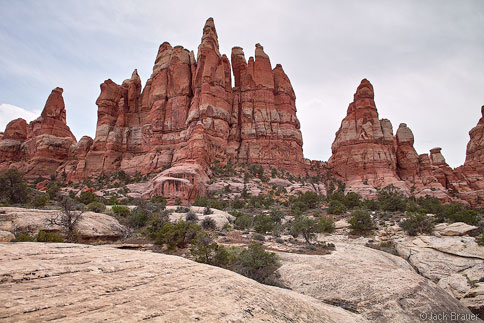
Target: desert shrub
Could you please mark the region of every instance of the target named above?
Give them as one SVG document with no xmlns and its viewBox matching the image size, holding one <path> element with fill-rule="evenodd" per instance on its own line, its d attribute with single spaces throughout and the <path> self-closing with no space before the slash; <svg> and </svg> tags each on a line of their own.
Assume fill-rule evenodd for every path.
<svg viewBox="0 0 484 323">
<path fill-rule="evenodd" d="M 216 230 L 216 224 L 215 220 L 210 217 L 206 217 L 202 220 L 201 224 L 202 228 L 206 230 Z"/>
<path fill-rule="evenodd" d="M 23 174 L 16 169 L 12 168 L 0 175 L 0 199 L 1 199 L 9 203 L 25 203 L 28 198 L 28 188 L 23 178 Z"/>
<path fill-rule="evenodd" d="M 378 190 L 377 194 L 377 198 L 380 205 L 380 208 L 384 211 L 405 211 L 406 205 L 406 199 L 402 193 L 393 185 L 390 185 Z"/>
<path fill-rule="evenodd" d="M 244 200 L 238 199 L 236 199 L 232 201 L 232 208 L 235 209 L 241 209 L 245 207 L 246 203 Z"/>
<path fill-rule="evenodd" d="M 341 201 L 337 200 L 330 200 L 329 205 L 327 211 L 330 214 L 343 214 L 347 209 L 346 207 Z M 335 194 L 334 192 L 333 194 Z"/>
<path fill-rule="evenodd" d="M 214 264 L 214 259 L 216 255 L 217 251 L 219 247 L 217 243 L 216 243 L 211 235 L 205 231 L 200 231 L 196 233 L 196 234 L 192 242 L 192 245 L 190 249 L 191 254 L 195 257 L 195 261 L 208 264 Z"/>
<path fill-rule="evenodd" d="M 161 195 L 158 195 L 152 198 L 151 199 L 151 203 L 152 203 L 159 205 L 163 210 L 166 206 L 167 202 L 165 197 Z"/>
<path fill-rule="evenodd" d="M 160 231 L 163 227 L 165 223 L 169 222 L 169 213 L 167 210 L 163 210 L 160 212 L 156 213 L 149 218 L 145 231 L 145 232 L 148 236 L 150 238 L 154 240 L 156 236 L 156 233 Z"/>
<path fill-rule="evenodd" d="M 269 215 L 271 219 L 275 224 L 279 224 L 281 223 L 283 218 L 284 218 L 284 214 L 281 210 L 277 209 L 272 209 Z"/>
<path fill-rule="evenodd" d="M 56 200 L 60 191 L 60 187 L 58 183 L 54 181 L 50 181 L 47 185 L 47 189 L 46 192 L 48 195 L 49 199 L 54 200 Z"/>
<path fill-rule="evenodd" d="M 197 197 L 192 205 L 197 206 L 212 208 L 223 210 L 227 208 L 229 204 L 229 202 L 224 200 L 212 198 L 204 197 Z"/>
<path fill-rule="evenodd" d="M 95 201 L 90 203 L 86 206 L 86 207 L 88 211 L 96 212 L 97 213 L 101 213 L 105 211 L 106 207 L 102 202 Z"/>
<path fill-rule="evenodd" d="M 178 246 L 178 248 L 182 248 L 192 241 L 199 230 L 200 232 L 200 226 L 194 224 L 188 223 L 180 219 L 175 225 L 169 222 L 164 223 L 160 231 L 155 234 L 155 243 L 161 245 L 167 245 L 168 250 L 175 250 Z"/>
<path fill-rule="evenodd" d="M 22 232 L 17 234 L 14 241 L 17 242 L 30 242 L 35 241 L 35 238 L 26 233 L 25 233 Z"/>
<path fill-rule="evenodd" d="M 311 243 L 311 240 L 313 240 L 317 231 L 317 224 L 315 220 L 310 218 L 306 216 L 297 216 L 290 224 L 289 230 L 291 235 L 296 238 L 300 235 L 302 235 L 306 242 L 309 244 Z"/>
<path fill-rule="evenodd" d="M 349 192 L 344 198 L 342 202 L 348 208 L 346 209 L 350 209 L 350 210 L 361 205 L 361 196 L 358 194 L 354 192 Z"/>
<path fill-rule="evenodd" d="M 41 231 L 40 230 L 36 238 L 36 240 L 39 242 L 64 242 L 64 240 L 61 235 L 60 235 L 57 233 Z"/>
<path fill-rule="evenodd" d="M 252 239 L 254 240 L 261 241 L 265 241 L 265 236 L 263 234 L 259 233 L 255 232 L 257 233 L 253 233 L 252 235 Z"/>
<path fill-rule="evenodd" d="M 333 220 L 331 218 L 327 217 L 322 217 L 318 219 L 316 225 L 316 231 L 320 233 L 331 233 L 335 231 L 335 224 Z"/>
<path fill-rule="evenodd" d="M 313 209 L 319 207 L 321 200 L 320 196 L 317 193 L 309 191 L 300 194 L 296 197 L 292 199 L 291 211 L 294 213 L 299 213 L 304 212 L 310 209 Z"/>
<path fill-rule="evenodd" d="M 206 197 L 197 197 L 193 203 L 194 207 L 195 206 L 207 207 L 209 203 L 209 199 Z"/>
<path fill-rule="evenodd" d="M 400 222 L 400 225 L 404 231 L 408 234 L 412 236 L 419 234 L 426 233 L 431 234 L 434 226 L 432 219 L 428 216 L 422 213 L 409 213 L 406 218 L 406 219 Z"/>
<path fill-rule="evenodd" d="M 476 210 L 466 209 L 457 212 L 449 216 L 448 219 L 452 222 L 462 222 L 466 223 L 470 225 L 477 225 L 479 221 L 478 217 L 478 213 Z"/>
<path fill-rule="evenodd" d="M 198 218 L 197 214 L 192 211 L 188 211 L 185 217 L 185 221 L 191 223 L 196 223 L 198 222 Z"/>
<path fill-rule="evenodd" d="M 250 228 L 252 226 L 253 222 L 253 217 L 249 215 L 245 214 L 242 215 L 237 217 L 234 223 L 235 228 L 239 230 L 246 230 Z"/>
<path fill-rule="evenodd" d="M 258 233 L 264 234 L 273 230 L 274 224 L 273 220 L 272 219 L 269 215 L 262 215 L 262 214 L 254 217 L 254 230 Z"/>
<path fill-rule="evenodd" d="M 277 278 L 276 271 L 281 265 L 278 256 L 274 253 L 265 251 L 263 247 L 260 243 L 251 243 L 248 248 L 241 251 L 238 254 L 233 265 L 233 270 L 245 276 L 264 284 L 277 285 Z"/>
<path fill-rule="evenodd" d="M 349 221 L 348 221 L 353 232 L 358 233 L 364 233 L 374 229 L 374 224 L 372 219 L 368 211 L 359 209 L 353 212 L 351 217 Z"/>
<path fill-rule="evenodd" d="M 259 196 L 251 196 L 248 202 L 248 206 L 252 208 L 268 208 L 274 204 L 274 200 L 272 196 L 261 194 L 257 195 Z"/>
<path fill-rule="evenodd" d="M 32 200 L 32 206 L 36 208 L 38 208 L 45 207 L 45 206 L 49 200 L 49 196 L 46 194 L 37 194 L 39 195 L 35 195 Z"/>
<path fill-rule="evenodd" d="M 439 199 L 438 199 L 434 197 L 421 197 L 416 201 L 417 205 L 418 203 L 419 209 L 415 210 L 415 207 L 411 206 L 407 208 L 407 211 L 412 212 L 418 212 L 430 214 L 441 214 L 444 208 Z M 460 209 L 460 204 L 459 207 Z"/>
<path fill-rule="evenodd" d="M 126 206 L 118 205 L 113 205 L 112 208 L 113 213 L 118 216 L 125 217 L 129 216 L 131 213 L 130 209 Z"/>
<path fill-rule="evenodd" d="M 366 199 L 362 201 L 361 206 L 363 209 L 372 210 L 370 211 L 375 211 L 379 209 L 379 206 L 378 201 L 377 201 L 373 199 Z"/>
<path fill-rule="evenodd" d="M 186 213 L 190 211 L 190 208 L 183 206 L 178 206 L 175 210 L 176 213 Z"/>
<path fill-rule="evenodd" d="M 89 191 L 84 191 L 86 192 L 81 192 L 81 193 L 79 197 L 79 201 L 84 204 L 87 205 L 95 201 L 97 201 L 97 197 L 93 192 Z"/>
<path fill-rule="evenodd" d="M 128 219 L 128 225 L 133 228 L 140 228 L 144 226 L 145 226 L 148 221 L 148 215 L 145 213 L 137 211 L 139 212 L 134 211 L 133 214 L 129 215 L 127 221 Z"/>
<path fill-rule="evenodd" d="M 209 206 L 208 206 L 204 208 L 203 213 L 204 215 L 208 215 L 213 214 L 213 212 Z"/>
<path fill-rule="evenodd" d="M 475 238 L 477 243 L 482 246 L 484 246 L 484 233 L 481 234 L 481 235 Z"/>
</svg>

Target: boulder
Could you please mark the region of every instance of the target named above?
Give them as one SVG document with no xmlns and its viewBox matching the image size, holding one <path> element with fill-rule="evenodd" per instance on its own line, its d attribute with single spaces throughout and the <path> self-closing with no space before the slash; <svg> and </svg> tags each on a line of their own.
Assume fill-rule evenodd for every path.
<svg viewBox="0 0 484 323">
<path fill-rule="evenodd" d="M 56 217 L 60 211 L 56 210 L 46 210 L 30 209 L 11 207 L 2 207 L 0 209 L 6 212 L 0 215 L 0 230 L 16 233 L 24 232 L 34 236 L 41 230 L 48 232 L 65 232 L 65 228 L 55 225 L 50 224 L 48 220 Z M 80 220 L 77 225 L 76 229 L 81 239 L 89 241 L 98 240 L 106 240 L 110 241 L 122 238 L 128 230 L 118 222 L 114 217 L 104 214 L 89 212 L 83 212 Z"/>
<path fill-rule="evenodd" d="M 437 232 L 442 235 L 447 236 L 462 236 L 467 234 L 473 231 L 478 229 L 478 227 L 466 224 L 467 223 L 459 222 L 458 222 L 450 224 L 446 223 L 441 223 L 436 225 L 434 229 L 435 232 Z"/>
<path fill-rule="evenodd" d="M 0 242 L 9 242 L 15 239 L 15 235 L 10 232 L 6 231 L 1 231 L 0 229 Z"/>
</svg>

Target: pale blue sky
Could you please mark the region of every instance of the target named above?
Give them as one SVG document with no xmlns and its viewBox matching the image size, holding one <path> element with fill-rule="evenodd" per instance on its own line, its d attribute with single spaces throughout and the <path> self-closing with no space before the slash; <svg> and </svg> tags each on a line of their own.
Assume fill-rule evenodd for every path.
<svg viewBox="0 0 484 323">
<path fill-rule="evenodd" d="M 424 153 L 439 145 L 447 161 L 455 168 L 464 162 L 468 133 L 480 117 L 480 108 L 484 103 L 484 0 L 349 1 L 251 1 L 239 2 L 219 1 L 54 1 L 0 1 L 0 128 L 4 128 L 9 119 L 21 116 L 32 119 L 41 110 L 50 91 L 57 86 L 64 88 L 68 123 L 78 139 L 83 135 L 94 136 L 97 117 L 96 99 L 99 94 L 99 84 L 109 77 L 119 84 L 137 68 L 144 84 L 151 72 L 158 46 L 164 41 L 196 51 L 201 38 L 203 24 L 208 17 L 214 17 L 222 53 L 229 55 L 233 46 L 243 47 L 247 57 L 253 55 L 255 43 L 262 43 L 273 65 L 281 62 L 293 85 L 297 96 L 296 103 L 304 140 L 304 153 L 307 158 L 327 160 L 331 153 L 331 143 L 361 78 L 368 78 L 375 86 L 376 102 L 380 117 L 390 119 L 395 132 L 400 122 L 405 122 L 414 131 L 417 153 Z"/>
</svg>

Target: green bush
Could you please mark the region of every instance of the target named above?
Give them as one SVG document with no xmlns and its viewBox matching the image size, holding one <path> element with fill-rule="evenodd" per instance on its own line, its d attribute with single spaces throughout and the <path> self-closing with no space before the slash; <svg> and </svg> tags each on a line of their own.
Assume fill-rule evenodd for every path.
<svg viewBox="0 0 484 323">
<path fill-rule="evenodd" d="M 479 245 L 484 246 L 484 234 L 483 232 L 480 236 L 476 237 L 476 241 Z"/>
<path fill-rule="evenodd" d="M 354 209 L 355 207 L 359 207 L 361 204 L 361 196 L 358 194 L 354 192 L 349 192 L 344 198 L 343 203 L 347 208 L 348 209 Z"/>
<path fill-rule="evenodd" d="M 186 213 L 190 211 L 190 208 L 183 206 L 178 206 L 175 210 L 176 213 Z"/>
<path fill-rule="evenodd" d="M 264 284 L 277 285 L 277 278 L 276 271 L 281 265 L 278 256 L 274 253 L 265 251 L 262 245 L 254 242 L 249 245 L 248 248 L 241 251 L 236 258 L 233 268 L 238 273 Z"/>
<path fill-rule="evenodd" d="M 316 231 L 319 233 L 331 233 L 335 231 L 335 224 L 333 220 L 331 218 L 327 217 L 322 217 L 318 219 L 316 225 Z"/>
<path fill-rule="evenodd" d="M 363 209 L 372 210 L 370 211 L 375 211 L 379 209 L 379 205 L 377 201 L 372 199 L 366 199 L 362 201 L 361 206 Z"/>
<path fill-rule="evenodd" d="M 379 189 L 377 193 L 377 197 L 380 207 L 384 211 L 405 211 L 406 207 L 406 199 L 404 195 L 393 185 L 389 185 L 382 189 Z"/>
<path fill-rule="evenodd" d="M 350 227 L 355 233 L 364 233 L 374 229 L 374 224 L 372 219 L 368 211 L 359 209 L 361 210 L 355 210 L 352 214 L 352 216 L 349 221 Z"/>
<path fill-rule="evenodd" d="M 210 231 L 216 230 L 216 224 L 215 220 L 210 217 L 206 217 L 202 220 L 201 224 L 202 228 L 206 230 L 212 230 Z"/>
<path fill-rule="evenodd" d="M 148 221 L 148 216 L 146 213 L 140 212 L 133 212 L 133 214 L 129 216 L 128 217 L 128 225 L 133 228 L 140 228 L 144 226 L 145 226 Z"/>
<path fill-rule="evenodd" d="M 131 213 L 130 209 L 126 206 L 117 205 L 113 205 L 112 208 L 113 213 L 118 216 L 125 217 L 129 216 Z"/>
<path fill-rule="evenodd" d="M 254 230 L 258 233 L 264 234 L 273 230 L 274 226 L 274 222 L 271 217 L 272 216 L 266 215 L 262 215 L 262 214 L 254 217 Z"/>
<path fill-rule="evenodd" d="M 191 254 L 195 257 L 195 261 L 208 264 L 215 264 L 215 259 L 217 251 L 219 248 L 218 244 L 214 241 L 211 235 L 205 231 L 200 231 L 196 233 L 195 237 L 192 242 L 192 245 L 190 249 Z"/>
<path fill-rule="evenodd" d="M 79 201 L 84 204 L 87 205 L 95 201 L 97 201 L 97 197 L 93 192 L 89 191 L 84 191 L 86 192 L 81 192 L 81 193 L 79 197 Z"/>
<path fill-rule="evenodd" d="M 236 200 L 232 201 L 232 208 L 235 209 L 241 209 L 245 207 L 246 203 L 244 200 L 238 199 L 234 199 Z"/>
<path fill-rule="evenodd" d="M 269 215 L 270 215 L 270 217 L 275 224 L 280 224 L 282 221 L 284 217 L 284 215 L 282 211 L 278 209 L 272 209 Z"/>
<path fill-rule="evenodd" d="M 36 238 L 32 237 L 26 233 L 21 232 L 23 233 L 17 233 L 15 240 L 13 241 L 18 242 L 31 242 L 36 240 L 34 239 Z"/>
<path fill-rule="evenodd" d="M 190 211 L 186 214 L 185 219 L 185 221 L 191 223 L 196 223 L 198 222 L 198 218 L 197 214 L 192 211 Z"/>
<path fill-rule="evenodd" d="M 45 207 L 45 206 L 49 200 L 49 196 L 46 194 L 38 194 L 37 196 L 36 194 L 32 200 L 32 206 L 36 208 L 40 208 Z"/>
<path fill-rule="evenodd" d="M 253 233 L 252 235 L 252 239 L 254 240 L 261 241 L 265 241 L 265 236 L 263 234 L 259 233 L 255 232 L 257 233 Z"/>
<path fill-rule="evenodd" d="M 474 210 L 466 209 L 467 210 L 462 210 L 455 213 L 449 216 L 448 219 L 452 222 L 463 222 L 470 225 L 477 225 L 479 221 L 478 216 L 478 212 Z"/>
<path fill-rule="evenodd" d="M 329 203 L 329 208 L 328 206 L 327 212 L 330 214 L 341 214 L 345 213 L 347 209 L 346 207 L 341 201 L 337 200 L 331 200 Z"/>
<path fill-rule="evenodd" d="M 204 208 L 203 213 L 204 215 L 208 215 L 213 214 L 213 212 L 210 207 L 208 207 L 208 206 Z"/>
<path fill-rule="evenodd" d="M 434 225 L 432 219 L 428 216 L 422 213 L 409 213 L 405 220 L 401 221 L 400 225 L 404 231 L 408 234 L 412 236 L 417 236 L 415 235 L 425 233 L 429 234 L 432 233 Z"/>
<path fill-rule="evenodd" d="M 12 168 L 0 175 L 0 199 L 5 201 L 9 203 L 25 203 L 28 198 L 28 188 L 23 178 L 23 174 L 16 169 Z"/>
<path fill-rule="evenodd" d="M 180 219 L 175 225 L 169 222 L 164 223 L 160 231 L 155 234 L 155 243 L 161 245 L 167 245 L 168 250 L 175 250 L 178 246 L 178 248 L 182 248 L 192 241 L 199 230 L 200 232 L 200 226 L 194 224 L 188 223 Z"/>
<path fill-rule="evenodd" d="M 40 230 L 36 238 L 36 240 L 39 242 L 56 242 L 54 243 L 64 242 L 64 240 L 61 235 L 60 235 L 57 233 L 41 231 Z"/>
<path fill-rule="evenodd" d="M 294 213 L 300 214 L 302 212 L 319 207 L 321 200 L 320 196 L 317 193 L 309 191 L 308 192 L 300 193 L 297 197 L 293 198 L 292 199 L 291 204 L 292 202 L 291 211 Z"/>
<path fill-rule="evenodd" d="M 105 211 L 106 207 L 103 203 L 96 201 L 89 203 L 86 208 L 87 208 L 88 211 L 91 211 L 97 213 L 102 213 Z"/>
<path fill-rule="evenodd" d="M 47 189 L 46 192 L 48 195 L 49 199 L 54 200 L 56 200 L 60 191 L 60 187 L 58 183 L 54 181 L 50 181 L 47 185 Z"/>
<path fill-rule="evenodd" d="M 154 240 L 156 238 L 156 234 L 163 228 L 164 224 L 168 222 L 169 220 L 169 213 L 167 210 L 163 210 L 160 212 L 158 212 L 152 215 L 149 219 L 145 231 L 149 238 Z"/>
<path fill-rule="evenodd" d="M 301 234 L 308 244 L 313 240 L 318 229 L 316 221 L 306 216 L 297 216 L 290 224 L 289 230 L 291 235 L 296 239 Z"/>
<path fill-rule="evenodd" d="M 152 198 L 151 199 L 151 203 L 158 204 L 163 210 L 166 206 L 167 202 L 165 197 L 161 195 L 159 195 Z"/>
<path fill-rule="evenodd" d="M 242 215 L 237 217 L 234 223 L 235 228 L 239 230 L 246 230 L 250 228 L 252 226 L 253 222 L 253 217 L 249 215 L 245 214 Z"/>
</svg>

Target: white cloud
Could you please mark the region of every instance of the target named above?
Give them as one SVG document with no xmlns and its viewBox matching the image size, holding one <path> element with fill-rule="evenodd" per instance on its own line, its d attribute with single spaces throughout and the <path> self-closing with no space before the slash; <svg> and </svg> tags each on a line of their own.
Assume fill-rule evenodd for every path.
<svg viewBox="0 0 484 323">
<path fill-rule="evenodd" d="M 42 111 L 38 110 L 30 111 L 14 105 L 4 103 L 0 105 L 0 131 L 4 131 L 7 124 L 11 121 L 18 118 L 22 118 L 29 122 L 35 119 L 40 116 L 41 112 Z"/>
</svg>

